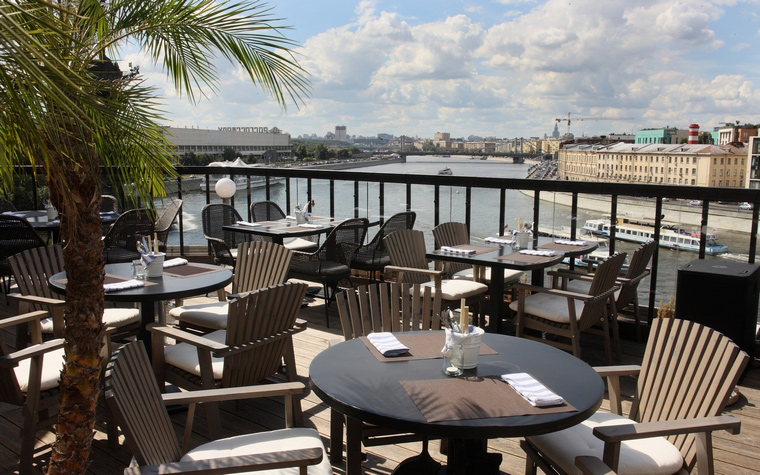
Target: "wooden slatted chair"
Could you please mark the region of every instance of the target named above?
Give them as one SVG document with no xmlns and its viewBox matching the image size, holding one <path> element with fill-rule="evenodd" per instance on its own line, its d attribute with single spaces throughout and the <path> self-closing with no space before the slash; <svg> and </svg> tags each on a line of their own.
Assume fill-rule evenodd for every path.
<svg viewBox="0 0 760 475">
<path fill-rule="evenodd" d="M 527 455 L 526 474 L 536 474 L 536 465 L 546 473 L 572 473 L 575 457 L 586 455 L 601 458 L 611 469 L 620 474 L 633 473 L 660 474 L 691 473 L 696 466 L 700 474 L 714 474 L 711 435 L 713 431 L 726 430 L 735 434 L 740 431 L 740 420 L 732 416 L 721 415 L 742 372 L 750 357 L 728 338 L 716 331 L 694 322 L 669 318 L 658 318 L 653 321 L 641 366 L 617 366 L 597 369 L 602 376 L 608 378 L 608 390 L 612 413 L 598 412 L 582 423 L 561 431 L 526 438 L 520 443 Z M 621 376 L 638 376 L 637 385 L 628 419 L 622 415 L 620 380 Z"/>
<path fill-rule="evenodd" d="M 251 219 L 255 222 L 264 221 L 269 221 L 285 219 L 286 215 L 279 205 L 272 201 L 268 200 L 263 200 L 251 203 L 250 208 Z M 289 249 L 307 252 L 315 250 L 318 246 L 319 235 L 315 235 L 304 238 L 297 237 L 295 238 L 283 238 L 283 245 Z"/>
<path fill-rule="evenodd" d="M 458 307 L 464 298 L 470 306 L 474 303 L 479 313 L 484 309 L 483 300 L 488 291 L 488 286 L 482 283 L 463 279 L 444 279 L 444 271 L 430 269 L 427 261 L 424 237 L 423 231 L 403 229 L 390 234 L 384 238 L 387 250 L 392 264 L 385 267 L 385 275 L 396 273 L 396 282 L 418 284 L 432 287 L 435 293 L 439 293 L 444 306 L 448 303 Z"/>
<path fill-rule="evenodd" d="M 388 283 L 375 283 L 340 292 L 336 298 L 344 339 L 348 340 L 367 335 L 372 332 L 395 332 L 425 330 L 441 330 L 441 321 L 439 317 L 441 309 L 440 293 L 435 293 L 431 287 L 423 287 L 419 285 Z M 347 426 L 346 469 L 347 473 L 356 473 L 360 472 L 361 456 L 361 445 L 368 447 L 423 440 L 423 453 L 414 459 L 416 464 L 421 464 L 425 467 L 440 465 L 429 456 L 427 449 L 427 437 L 362 423 L 360 434 L 355 434 Z M 330 423 L 330 461 L 335 464 L 342 462 L 343 428 L 345 417 L 339 412 L 331 408 Z M 412 473 L 410 465 L 411 461 L 407 461 L 406 473 Z"/>
<path fill-rule="evenodd" d="M 436 226 L 433 230 L 434 241 L 436 249 L 445 246 L 456 246 L 470 243 L 470 238 L 466 223 L 456 222 L 446 222 Z M 474 280 L 488 284 L 491 282 L 491 267 L 479 266 L 475 270 L 473 266 L 462 263 L 445 262 L 443 269 L 445 273 L 453 279 L 459 279 Z M 505 290 L 511 287 L 515 283 L 519 281 L 525 272 L 508 269 L 504 269 L 504 276 Z"/>
<path fill-rule="evenodd" d="M 19 474 L 32 474 L 35 444 L 38 431 L 52 426 L 57 420 L 58 385 L 64 357 L 63 339 L 56 339 L 43 342 L 40 322 L 48 316 L 45 311 L 36 311 L 0 320 L 0 330 L 16 327 L 18 331 L 24 331 L 27 326 L 31 327 L 31 344 L 25 348 L 11 352 L 0 338 L 0 402 L 22 407 L 23 422 L 19 438 L 21 442 Z"/>
<path fill-rule="evenodd" d="M 306 322 L 297 318 L 308 286 L 304 283 L 289 282 L 240 295 L 230 301 L 226 329 L 218 330 L 202 336 L 172 326 L 148 325 L 152 335 L 152 357 L 154 370 L 158 381 L 165 381 L 184 389 L 193 390 L 246 386 L 263 382 L 279 372 L 284 362 L 286 381 L 295 381 L 297 377 L 292 336 L 306 329 Z M 208 412 L 209 426 L 212 436 L 219 433 L 221 425 L 218 410 L 215 406 L 210 406 Z M 302 418 L 300 402 L 295 401 L 293 410 L 299 424 Z M 172 345 L 165 345 L 165 337 L 177 341 Z"/>
<path fill-rule="evenodd" d="M 207 470 L 202 473 L 236 473 L 271 469 L 274 474 L 292 474 L 296 470 L 303 475 L 328 475 L 333 473 L 326 456 L 319 434 L 313 429 L 293 427 L 292 401 L 302 395 L 306 387 L 301 383 L 286 383 L 230 389 L 161 394 L 151 369 L 143 343 L 138 341 L 125 345 L 115 352 L 108 365 L 105 381 L 107 405 L 117 417 L 128 445 L 139 467 L 126 468 L 124 474 L 193 472 Z M 285 396 L 286 429 L 241 435 L 209 442 L 188 451 L 196 405 L 203 403 L 278 396 Z M 166 409 L 168 405 L 189 405 L 188 417 L 181 446 Z"/>
<path fill-rule="evenodd" d="M 518 299 L 510 304 L 510 309 L 516 312 L 516 336 L 534 339 L 570 351 L 579 359 L 581 354 L 580 337 L 581 332 L 599 334 L 604 340 L 606 362 L 611 363 L 610 315 L 614 315 L 614 300 L 609 299 L 617 289 L 616 281 L 626 256 L 626 253 L 618 253 L 607 258 L 598 265 L 591 284 L 587 293 L 578 293 L 558 288 L 547 288 L 524 284 L 516 284 Z M 571 339 L 569 344 L 562 340 L 551 338 L 546 336 L 555 336 Z M 541 336 L 535 336 L 526 330 L 541 332 Z"/>
<path fill-rule="evenodd" d="M 368 271 L 370 275 L 370 279 L 374 281 L 374 276 L 376 272 L 381 274 L 380 279 L 382 280 L 382 273 L 385 267 L 390 264 L 390 259 L 383 240 L 385 236 L 398 230 L 405 229 L 412 229 L 416 218 L 416 213 L 412 211 L 406 211 L 394 215 L 387 219 L 381 226 L 373 238 L 366 244 L 359 247 L 352 261 L 351 266 L 354 269 Z"/>
<path fill-rule="evenodd" d="M 23 251 L 9 258 L 9 262 L 20 293 L 9 294 L 9 300 L 17 302 L 20 314 L 35 310 L 45 310 L 49 312 L 50 317 L 42 320 L 42 333 L 57 338 L 63 338 L 64 320 L 63 316 L 65 301 L 60 294 L 55 293 L 50 289 L 49 280 L 54 274 L 64 271 L 64 260 L 62 246 L 58 245 L 39 247 Z M 105 326 L 113 330 L 109 332 L 110 339 L 114 341 L 123 341 L 130 337 L 136 337 L 140 328 L 140 313 L 137 307 L 123 308 L 105 307 L 102 319 Z"/>
<path fill-rule="evenodd" d="M 231 291 L 233 296 L 257 290 L 286 282 L 292 255 L 291 251 L 280 245 L 271 242 L 255 241 L 238 244 L 237 257 L 234 271 Z M 223 329 L 227 327 L 228 304 L 226 295 L 223 289 L 219 291 L 219 301 L 215 302 L 175 307 L 169 311 L 169 315 L 178 321 L 180 325 L 207 331 Z"/>
</svg>

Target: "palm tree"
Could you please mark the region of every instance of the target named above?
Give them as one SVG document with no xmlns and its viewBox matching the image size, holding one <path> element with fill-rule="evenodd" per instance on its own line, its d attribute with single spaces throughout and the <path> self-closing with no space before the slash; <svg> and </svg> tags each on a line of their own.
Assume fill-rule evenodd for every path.
<svg viewBox="0 0 760 475">
<path fill-rule="evenodd" d="M 152 195 L 164 196 L 163 178 L 175 174 L 170 146 L 161 134 L 162 115 L 154 90 L 143 83 L 137 67 L 124 74 L 110 61 L 128 41 L 140 46 L 166 71 L 179 93 L 195 101 L 205 86 L 214 90 L 217 74 L 213 61 L 217 54 L 246 70 L 251 80 L 285 107 L 289 102 L 299 105 L 308 95 L 308 82 L 292 51 L 296 44 L 283 36 L 270 7 L 259 1 L 187 0 L 0 0 L 0 183 L 4 190 L 11 190 L 17 165 L 31 165 L 45 174 L 53 201 L 59 210 L 68 280 L 64 330 L 66 356 L 62 379 L 56 440 L 48 469 L 49 473 L 84 473 L 89 458 L 99 389 L 104 329 L 102 324 L 104 264 L 100 225 L 101 167 L 113 183 L 134 183 L 130 195 L 152 204 Z"/>
</svg>

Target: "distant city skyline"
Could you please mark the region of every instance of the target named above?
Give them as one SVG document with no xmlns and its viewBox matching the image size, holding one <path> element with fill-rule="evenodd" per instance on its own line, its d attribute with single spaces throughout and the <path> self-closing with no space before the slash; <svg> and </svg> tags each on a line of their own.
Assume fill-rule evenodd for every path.
<svg viewBox="0 0 760 475">
<path fill-rule="evenodd" d="M 432 138 L 437 131 L 450 132 L 452 137 L 489 136 L 506 138 L 552 136 L 556 117 L 632 117 L 631 121 L 573 121 L 570 128 L 575 136 L 631 132 L 644 128 L 672 127 L 685 128 L 697 122 L 703 130 L 711 130 L 721 122 L 760 123 L 760 92 L 754 81 L 760 78 L 757 48 L 760 25 L 758 0 L 707 0 L 693 3 L 674 0 L 647 0 L 638 2 L 583 0 L 566 1 L 496 0 L 474 3 L 449 0 L 409 2 L 386 0 L 334 0 L 328 7 L 318 2 L 283 0 L 270 2 L 273 16 L 293 27 L 282 34 L 301 43 L 298 60 L 311 76 L 312 96 L 300 109 L 290 103 L 286 112 L 249 82 L 246 76 L 219 58 L 214 63 L 223 79 L 215 93 L 195 106 L 175 94 L 164 73 L 134 49 L 125 48 L 119 60 L 124 71 L 129 62 L 140 65 L 141 75 L 162 95 L 167 126 L 205 128 L 259 126 L 276 127 L 292 135 L 324 135 L 345 124 L 349 136 L 375 136 L 382 133 Z M 562 121 L 558 131 L 564 135 L 568 126 Z"/>
</svg>

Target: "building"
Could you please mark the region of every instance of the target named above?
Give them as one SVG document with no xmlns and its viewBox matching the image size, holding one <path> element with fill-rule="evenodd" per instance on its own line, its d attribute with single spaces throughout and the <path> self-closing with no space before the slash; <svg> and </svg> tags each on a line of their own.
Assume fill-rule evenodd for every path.
<svg viewBox="0 0 760 475">
<path fill-rule="evenodd" d="M 345 125 L 335 126 L 335 140 L 342 141 L 348 141 L 347 133 Z"/>
<path fill-rule="evenodd" d="M 749 179 L 749 188 L 756 189 L 760 189 L 760 136 L 754 136 L 749 138 L 748 155 L 748 160 L 750 164 Z"/>
<path fill-rule="evenodd" d="M 747 126 L 741 127 L 739 126 L 720 128 L 718 131 L 718 139 L 716 143 L 719 145 L 723 145 L 731 143 L 748 143 L 750 138 L 758 135 L 757 132 L 757 128 L 753 126 L 751 127 Z"/>
<path fill-rule="evenodd" d="M 174 144 L 174 153 L 180 155 L 190 152 L 212 154 L 222 154 L 225 148 L 232 148 L 241 156 L 248 155 L 261 156 L 270 150 L 276 152 L 279 158 L 289 158 L 291 154 L 290 134 L 283 133 L 276 127 L 271 128 L 265 127 L 220 127 L 216 130 L 210 129 L 164 127 L 163 134 L 168 141 Z"/>
<path fill-rule="evenodd" d="M 451 140 L 450 133 L 446 133 L 436 132 L 434 136 L 433 145 L 436 147 L 444 149 L 451 149 Z"/>
<path fill-rule="evenodd" d="M 688 140 L 688 130 L 681 130 L 674 128 L 664 127 L 666 128 L 658 128 L 644 129 L 636 131 L 635 136 L 634 143 L 639 144 L 679 144 L 683 140 Z"/>
<path fill-rule="evenodd" d="M 733 145 L 685 144 L 672 145 L 658 144 L 636 144 L 618 143 L 613 145 L 591 144 L 580 144 L 565 146 L 559 151 L 558 170 L 558 178 L 566 180 L 622 182 L 631 183 L 650 183 L 679 185 L 745 188 L 749 186 L 748 179 L 750 172 L 747 150 L 743 147 Z"/>
</svg>

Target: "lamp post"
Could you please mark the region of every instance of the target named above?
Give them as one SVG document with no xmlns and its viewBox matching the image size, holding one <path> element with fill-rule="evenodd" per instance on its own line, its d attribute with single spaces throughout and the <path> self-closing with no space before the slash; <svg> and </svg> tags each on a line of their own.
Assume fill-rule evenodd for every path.
<svg viewBox="0 0 760 475">
<path fill-rule="evenodd" d="M 229 178 L 225 177 L 218 180 L 215 185 L 215 191 L 217 195 L 221 198 L 224 204 L 228 204 L 229 199 L 235 194 L 236 190 L 236 186 L 233 180 Z"/>
</svg>

